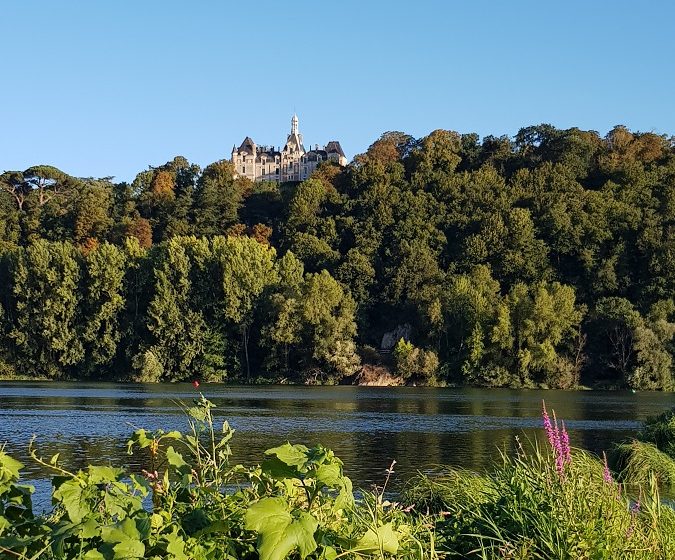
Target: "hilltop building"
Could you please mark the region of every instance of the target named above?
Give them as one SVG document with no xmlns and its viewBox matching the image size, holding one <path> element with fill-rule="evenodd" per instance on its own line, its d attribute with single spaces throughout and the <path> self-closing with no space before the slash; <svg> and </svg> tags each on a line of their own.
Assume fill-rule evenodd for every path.
<svg viewBox="0 0 675 560">
<path fill-rule="evenodd" d="M 239 147 L 234 146 L 232 150 L 232 160 L 237 176 L 245 177 L 253 181 L 270 181 L 279 182 L 302 181 L 308 178 L 321 161 L 332 161 L 343 167 L 347 164 L 347 159 L 338 141 L 331 141 L 325 146 L 321 148 L 317 145 L 308 151 L 304 148 L 302 136 L 299 132 L 298 117 L 294 115 L 291 122 L 291 130 L 283 149 L 276 149 L 272 146 L 258 146 L 250 137 L 246 137 Z"/>
</svg>

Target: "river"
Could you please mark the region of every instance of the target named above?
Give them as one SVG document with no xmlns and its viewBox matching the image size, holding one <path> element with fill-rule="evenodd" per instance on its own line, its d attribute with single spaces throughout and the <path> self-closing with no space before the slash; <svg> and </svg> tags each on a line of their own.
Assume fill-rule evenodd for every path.
<svg viewBox="0 0 675 560">
<path fill-rule="evenodd" d="M 525 440 L 540 435 L 542 399 L 567 424 L 573 445 L 599 452 L 636 433 L 645 418 L 675 406 L 674 394 L 588 391 L 579 392 L 456 388 L 379 388 L 373 387 L 237 386 L 208 384 L 199 388 L 216 406 L 217 420 L 228 420 L 236 431 L 232 446 L 234 463 L 254 464 L 262 459 L 264 450 L 287 441 L 309 445 L 321 442 L 345 461 L 345 471 L 359 488 L 383 482 L 385 469 L 396 459 L 396 480 L 399 484 L 417 471 L 443 463 L 482 471 L 499 458 L 499 449 L 513 450 L 516 435 Z M 25 478 L 36 485 L 38 504 L 48 495 L 47 474 L 31 462 L 26 449 L 34 433 L 39 454 L 47 458 L 58 451 L 64 464 L 75 470 L 89 463 L 122 465 L 134 470 L 142 468 L 139 457 L 126 455 L 126 442 L 134 427 L 180 429 L 186 427 L 180 402 L 189 403 L 199 393 L 189 384 L 30 383 L 0 382 L 0 445 L 5 442 L 5 450 L 26 464 Z"/>
</svg>

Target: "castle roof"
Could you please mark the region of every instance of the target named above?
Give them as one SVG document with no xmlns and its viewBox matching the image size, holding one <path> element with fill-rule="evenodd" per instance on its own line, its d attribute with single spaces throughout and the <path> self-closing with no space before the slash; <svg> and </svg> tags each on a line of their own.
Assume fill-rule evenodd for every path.
<svg viewBox="0 0 675 560">
<path fill-rule="evenodd" d="M 302 143 L 301 136 L 297 133 L 292 133 L 288 135 L 286 144 L 283 149 L 284 152 L 289 151 L 289 147 L 295 148 L 296 151 L 300 151 L 305 152 L 305 149 Z"/>
<path fill-rule="evenodd" d="M 316 149 L 310 151 L 305 154 L 306 161 L 319 161 L 319 156 L 321 159 L 320 161 L 325 161 L 327 158 L 327 152 L 324 150 L 320 150 Z"/>
<path fill-rule="evenodd" d="M 250 154 L 253 155 L 254 153 L 255 142 L 249 137 L 247 136 L 244 140 L 240 146 L 238 151 L 241 152 L 245 152 Z"/>
<path fill-rule="evenodd" d="M 339 142 L 340 141 L 331 141 L 325 146 L 325 151 L 329 153 L 336 153 L 343 157 L 346 157 L 343 151 Z"/>
</svg>

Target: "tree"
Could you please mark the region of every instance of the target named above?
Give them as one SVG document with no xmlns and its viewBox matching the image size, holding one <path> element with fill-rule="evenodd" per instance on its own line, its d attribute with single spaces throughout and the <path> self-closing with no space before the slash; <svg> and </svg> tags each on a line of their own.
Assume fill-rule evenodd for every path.
<svg viewBox="0 0 675 560">
<path fill-rule="evenodd" d="M 304 327 L 303 339 L 311 353 L 311 357 L 319 367 L 324 367 L 340 377 L 354 373 L 360 363 L 354 342 L 356 332 L 354 300 L 326 270 L 319 273 L 307 274 L 301 291 L 300 308 L 301 323 Z"/>
<path fill-rule="evenodd" d="M 234 167 L 230 161 L 221 160 L 207 166 L 198 179 L 194 197 L 193 218 L 196 234 L 208 236 L 223 235 L 231 225 L 237 223 L 239 210 L 243 201 L 244 187 L 241 181 L 234 178 Z"/>
<path fill-rule="evenodd" d="M 72 244 L 65 242 L 49 242 L 40 239 L 18 253 L 12 267 L 13 325 L 9 335 L 15 345 L 18 367 L 21 372 L 30 376 L 55 378 L 68 376 L 84 357 L 84 350 L 78 327 L 80 319 L 78 313 L 80 295 L 78 285 L 81 275 L 78 255 Z"/>
<path fill-rule="evenodd" d="M 536 376 L 555 385 L 568 385 L 567 379 L 559 384 L 558 377 L 561 371 L 570 371 L 564 362 L 569 353 L 585 310 L 576 305 L 574 288 L 555 282 L 551 284 L 541 283 L 529 287 L 521 283 L 516 283 L 499 306 L 497 323 L 492 331 L 491 341 L 501 353 L 507 368 L 520 376 L 519 382 L 524 385 L 530 384 Z"/>
<path fill-rule="evenodd" d="M 120 320 L 125 301 L 123 293 L 126 261 L 124 252 L 117 247 L 104 242 L 84 257 L 83 284 L 83 295 L 81 303 L 82 335 L 86 358 L 84 367 L 87 374 L 97 374 L 102 377 L 103 372 L 97 370 L 113 363 L 122 334 Z"/>
<path fill-rule="evenodd" d="M 194 375 L 194 367 L 204 350 L 203 334 L 205 329 L 204 319 L 201 313 L 190 306 L 192 284 L 190 279 L 191 263 L 181 238 L 173 238 L 164 245 L 154 271 L 155 282 L 154 295 L 148 307 L 147 328 L 150 334 L 150 344 L 134 358 L 140 381 L 158 381 L 146 375 L 161 373 L 162 377 L 171 380 L 184 380 Z"/>
<path fill-rule="evenodd" d="M 216 237 L 213 241 L 213 249 L 214 257 L 218 263 L 223 286 L 222 316 L 240 328 L 246 366 L 246 378 L 250 381 L 250 367 L 249 350 L 250 330 L 253 323 L 254 313 L 266 289 L 277 281 L 277 273 L 274 266 L 276 251 L 268 245 L 263 245 L 248 237 Z"/>
</svg>

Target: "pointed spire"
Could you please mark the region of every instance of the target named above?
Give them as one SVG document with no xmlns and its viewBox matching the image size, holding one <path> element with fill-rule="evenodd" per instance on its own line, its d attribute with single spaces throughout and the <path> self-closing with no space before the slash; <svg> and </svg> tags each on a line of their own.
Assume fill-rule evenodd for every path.
<svg viewBox="0 0 675 560">
<path fill-rule="evenodd" d="M 291 134 L 298 134 L 298 119 L 297 114 L 294 113 L 291 123 Z"/>
</svg>

